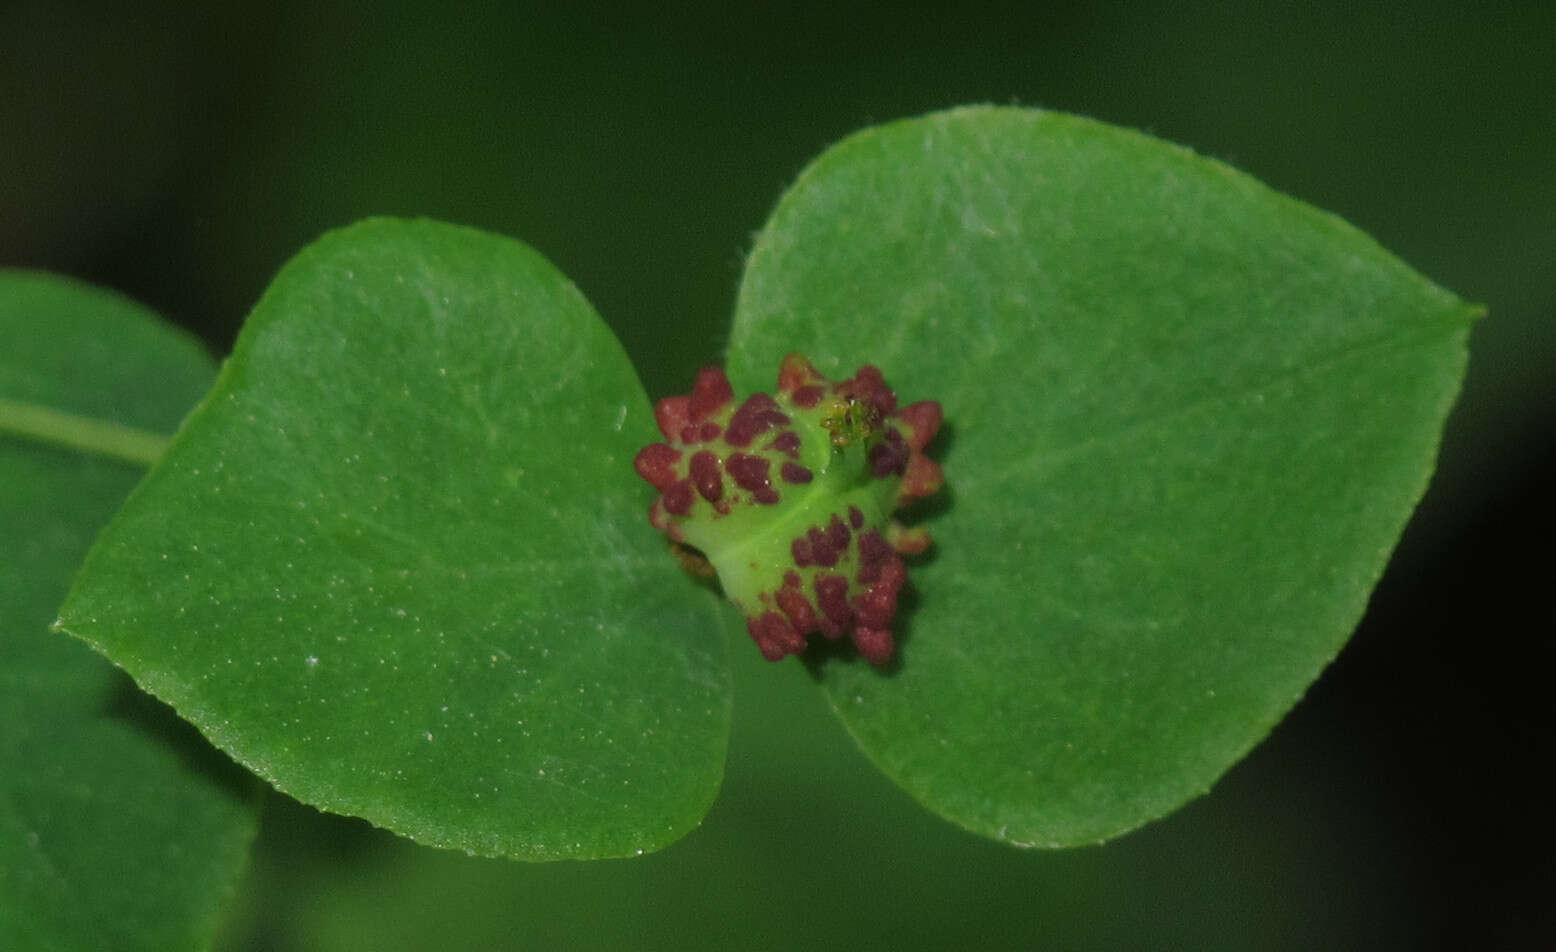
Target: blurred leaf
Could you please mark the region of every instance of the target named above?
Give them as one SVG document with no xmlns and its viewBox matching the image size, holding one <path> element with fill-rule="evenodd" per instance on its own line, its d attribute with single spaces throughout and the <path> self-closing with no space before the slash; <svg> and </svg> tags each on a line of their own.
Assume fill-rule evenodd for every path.
<svg viewBox="0 0 1556 952">
<path fill-rule="evenodd" d="M 630 459 L 655 434 L 649 405 L 620 347 L 574 287 L 532 250 L 508 239 L 432 222 L 371 221 L 326 236 L 284 268 L 251 316 L 216 386 L 94 550 L 63 613 L 65 627 L 91 641 L 243 763 L 287 793 L 327 810 L 356 815 L 427 844 L 524 859 L 629 855 L 663 846 L 696 825 L 717 791 L 728 731 L 729 693 L 719 618 L 713 599 L 691 588 L 646 523 Z"/>
<path fill-rule="evenodd" d="M 753 249 L 737 308 L 728 369 L 737 389 L 768 386 L 780 356 L 799 350 L 827 373 L 876 362 L 906 401 L 933 397 L 944 403 L 949 432 L 937 443 L 948 481 L 928 562 L 911 573 L 918 606 L 908 615 L 901 669 L 886 678 L 864 665 L 830 664 L 821 674 L 835 707 L 868 756 L 923 804 L 972 830 L 1023 846 L 1083 844 L 1132 829 L 1201 793 L 1270 729 L 1344 643 L 1430 474 L 1442 423 L 1462 376 L 1471 308 L 1414 273 L 1351 227 L 1182 148 L 1084 119 L 1026 109 L 967 108 L 862 132 L 820 157 L 783 199 Z"/>
<path fill-rule="evenodd" d="M 208 945 L 244 862 L 254 829 L 255 785 L 84 646 L 47 628 L 92 538 L 138 480 L 140 468 L 0 435 L 0 663 L 0 948 L 67 950 L 190 950 Z M 60 278 L 32 273 L 0 272 L 0 397 L 168 432 L 208 386 L 215 368 L 197 345 L 136 304 Z"/>
</svg>

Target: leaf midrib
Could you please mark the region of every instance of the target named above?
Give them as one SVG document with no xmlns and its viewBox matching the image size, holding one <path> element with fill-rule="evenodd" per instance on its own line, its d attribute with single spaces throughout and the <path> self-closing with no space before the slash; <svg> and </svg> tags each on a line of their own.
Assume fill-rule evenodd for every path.
<svg viewBox="0 0 1556 952">
<path fill-rule="evenodd" d="M 148 467 L 160 459 L 171 437 L 112 421 L 75 414 L 42 404 L 0 397 L 0 434 L 7 434 L 47 445 L 66 448 Z"/>
<path fill-rule="evenodd" d="M 1457 327 L 1433 327 L 1406 334 L 1391 333 L 1349 343 L 1315 359 L 1254 381 L 1198 395 L 1172 406 L 1122 421 L 1114 428 L 1106 432 L 1092 434 L 1081 440 L 1039 446 L 990 473 L 958 475 L 959 489 L 969 490 L 976 486 L 991 486 L 996 489 L 1015 476 L 1069 465 L 1077 458 L 1126 441 L 1145 431 L 1170 421 L 1196 415 L 1219 406 L 1230 406 L 1263 392 L 1277 389 L 1286 384 L 1310 380 L 1335 371 L 1358 357 L 1392 352 L 1425 343 L 1442 334 L 1463 331 Z"/>
</svg>

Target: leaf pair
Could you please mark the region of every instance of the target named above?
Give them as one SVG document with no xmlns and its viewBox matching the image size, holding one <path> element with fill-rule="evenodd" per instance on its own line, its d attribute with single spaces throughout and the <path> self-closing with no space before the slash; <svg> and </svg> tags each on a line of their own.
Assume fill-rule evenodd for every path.
<svg viewBox="0 0 1556 952">
<path fill-rule="evenodd" d="M 1177 147 L 1075 117 L 1018 109 L 968 108 L 864 131 L 823 155 L 780 202 L 747 261 L 726 367 L 738 393 L 770 388 L 781 356 L 798 350 L 832 378 L 873 362 L 903 391 L 940 400 L 948 423 L 936 447 L 947 474 L 946 499 L 931 516 L 938 548 L 914 578 L 900 667 L 889 677 L 864 664 L 824 664 L 817 675 L 864 751 L 923 804 L 972 830 L 1018 844 L 1071 845 L 1122 833 L 1198 795 L 1266 733 L 1342 645 L 1426 481 L 1462 368 L 1470 309 L 1343 224 Z M 438 223 L 373 220 L 328 235 L 287 264 L 255 309 L 217 382 L 90 554 L 60 624 L 93 644 L 242 763 L 292 796 L 431 844 L 524 859 L 628 855 L 664 846 L 698 823 L 719 785 L 731 707 L 724 643 L 732 615 L 681 573 L 644 517 L 650 492 L 631 471 L 635 451 L 656 438 L 650 405 L 625 354 L 573 285 L 529 248 L 511 240 Z"/>
</svg>

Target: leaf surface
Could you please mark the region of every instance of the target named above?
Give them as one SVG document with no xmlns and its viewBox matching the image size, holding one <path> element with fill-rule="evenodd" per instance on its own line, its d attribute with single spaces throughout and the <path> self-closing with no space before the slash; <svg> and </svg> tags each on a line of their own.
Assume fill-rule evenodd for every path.
<svg viewBox="0 0 1556 952">
<path fill-rule="evenodd" d="M 255 827 L 256 784 L 132 686 L 101 657 L 48 627 L 91 541 L 141 476 L 140 467 L 0 433 L 0 725 L 0 949 L 177 950 L 207 947 L 241 872 Z M 167 433 L 212 381 L 215 366 L 197 345 L 136 304 L 65 279 L 27 272 L 0 272 L 0 399 Z"/>
<path fill-rule="evenodd" d="M 728 729 L 729 693 L 719 618 L 713 600 L 690 585 L 648 527 L 631 457 L 654 433 L 650 406 L 621 348 L 576 289 L 534 251 L 509 239 L 433 222 L 371 220 L 325 236 L 284 267 L 250 317 L 216 386 L 94 550 L 64 610 L 64 625 L 98 647 L 240 761 L 290 795 L 326 810 L 360 816 L 425 844 L 530 860 L 628 855 L 665 845 L 699 822 L 719 784 Z"/>
<path fill-rule="evenodd" d="M 885 677 L 862 664 L 828 663 L 820 673 L 835 708 L 868 756 L 921 802 L 967 828 L 1023 846 L 1091 843 L 1131 829 L 1201 794 L 1293 705 L 1348 637 L 1432 469 L 1443 421 L 1461 381 L 1472 308 L 1419 276 L 1350 226 L 1185 149 L 1089 120 L 1033 110 L 971 107 L 864 131 L 823 154 L 782 199 L 753 249 L 740 293 L 728 360 L 736 390 L 771 386 L 779 359 L 789 350 L 809 354 L 825 374 L 875 362 L 903 400 L 939 399 L 948 427 L 930 450 L 945 464 L 946 495 L 925 509 L 937 546 L 909 575 L 917 606 L 907 615 L 900 669 Z"/>
</svg>

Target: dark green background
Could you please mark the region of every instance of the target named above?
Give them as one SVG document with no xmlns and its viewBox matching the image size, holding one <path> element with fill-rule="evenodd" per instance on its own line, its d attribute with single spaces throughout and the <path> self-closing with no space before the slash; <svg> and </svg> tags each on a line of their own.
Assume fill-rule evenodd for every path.
<svg viewBox="0 0 1556 952">
<path fill-rule="evenodd" d="M 1546 696 L 1556 623 L 1549 599 L 1556 438 L 1556 8 L 1547 3 L 1474 5 L 1020 4 L 741 5 L 413 4 L 132 5 L 14 0 L 0 8 L 0 264 L 47 267 L 123 290 L 203 334 L 219 354 L 280 263 L 324 230 L 370 214 L 428 215 L 522 237 L 572 277 L 625 341 L 654 397 L 685 388 L 695 367 L 719 356 L 744 249 L 784 186 L 822 148 L 862 125 L 976 100 L 1042 105 L 1143 129 L 1225 159 L 1293 195 L 1345 216 L 1434 280 L 1491 309 L 1475 333 L 1466 395 L 1450 422 L 1442 468 L 1353 643 L 1283 726 L 1205 800 L 1114 845 L 1064 854 L 1025 854 L 973 839 L 921 811 L 862 763 L 795 665 L 773 667 L 737 650 L 737 721 L 728 782 L 705 828 L 661 855 L 623 864 L 516 866 L 429 852 L 279 801 L 272 804 L 230 948 L 541 947 L 728 947 L 1000 945 L 1328 948 L 1530 946 L 1556 932 L 1547 792 L 1534 778 L 1555 740 Z"/>
</svg>

